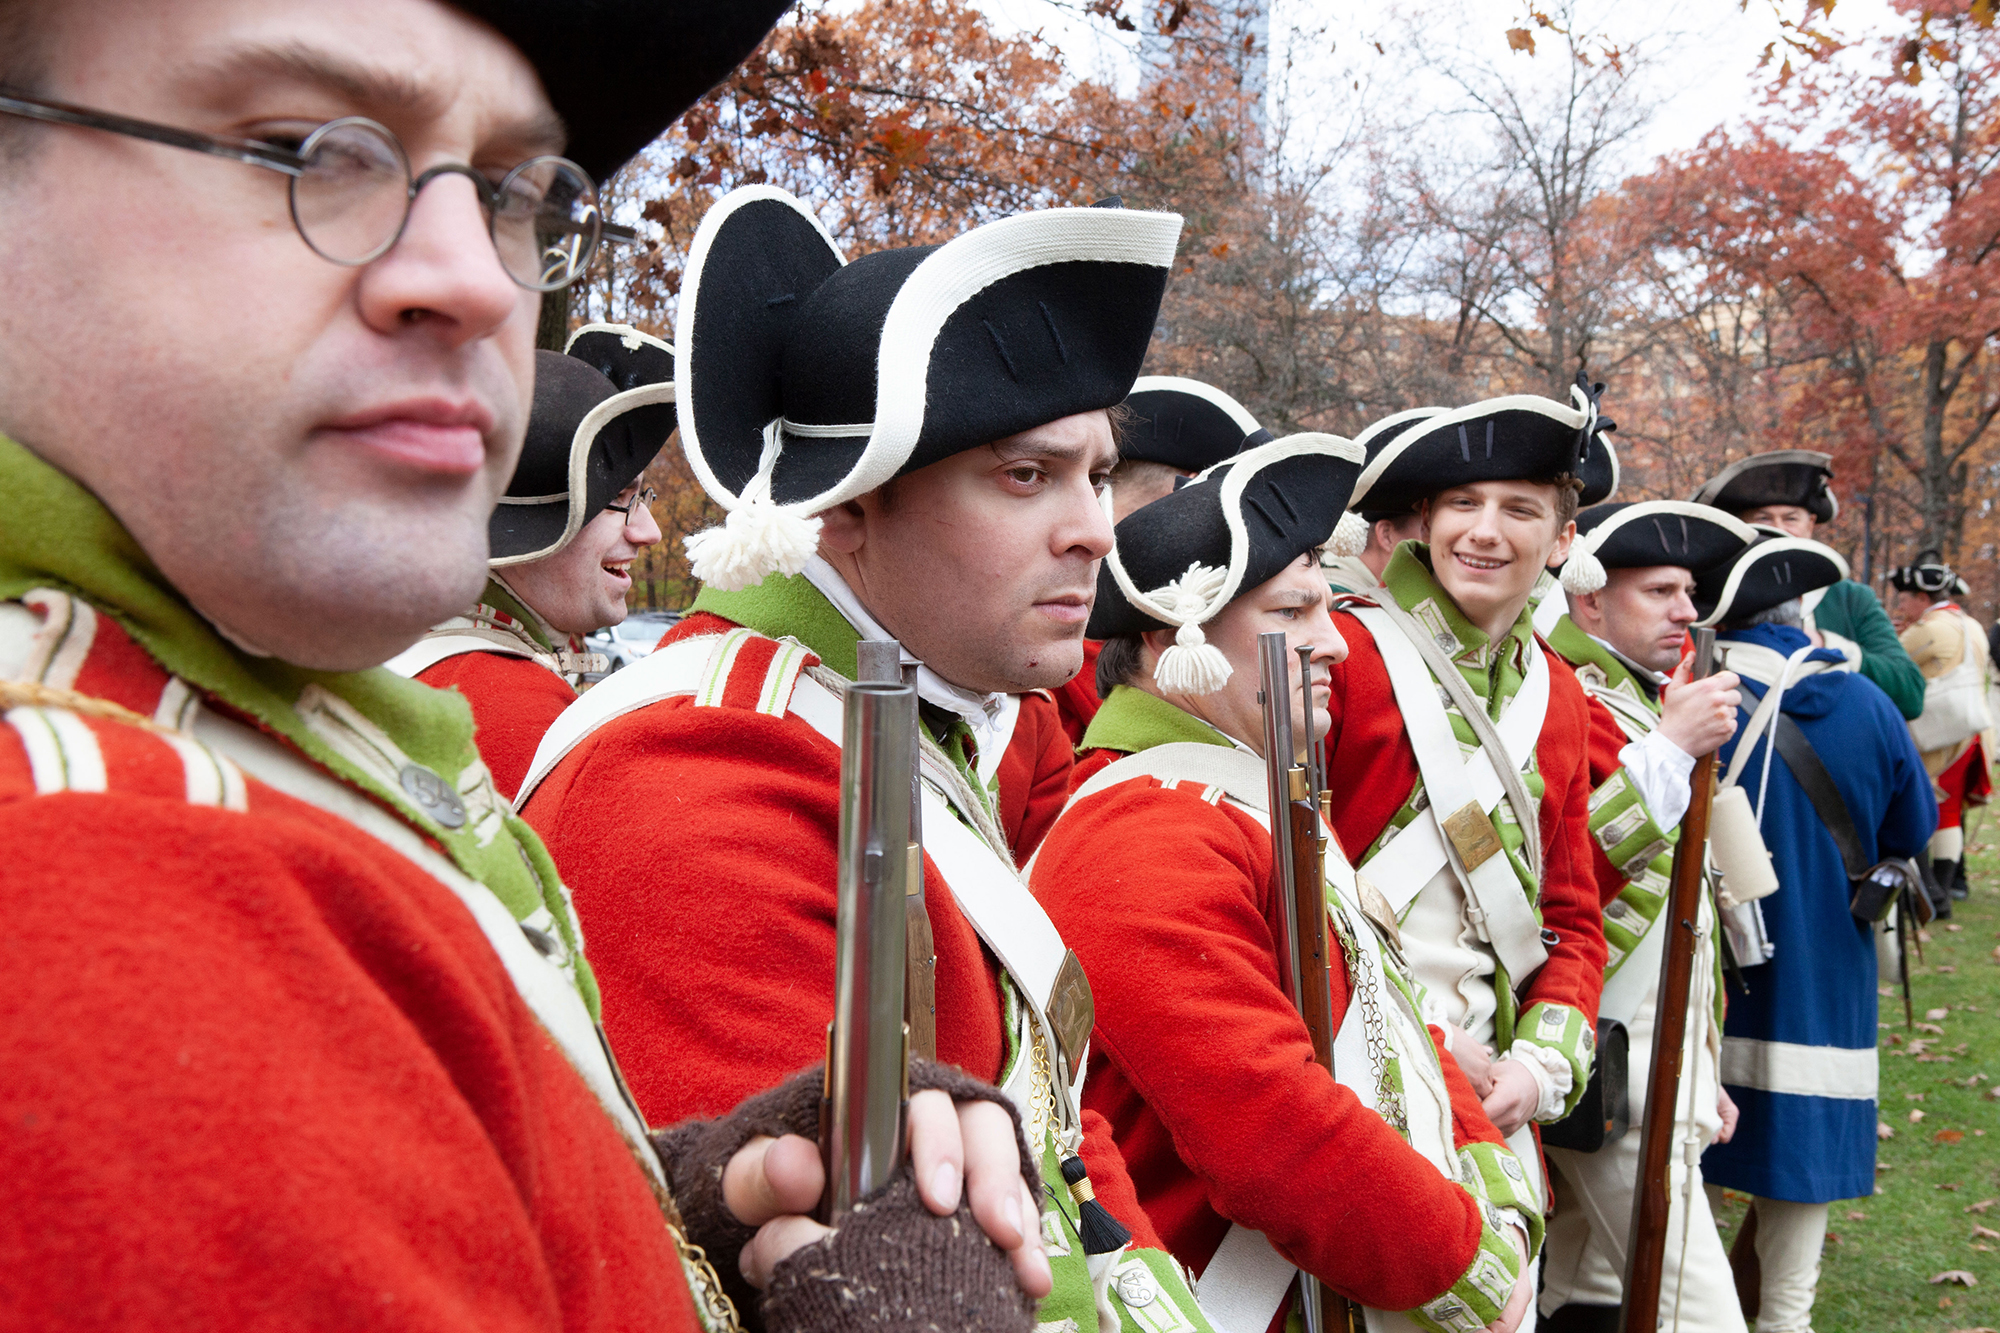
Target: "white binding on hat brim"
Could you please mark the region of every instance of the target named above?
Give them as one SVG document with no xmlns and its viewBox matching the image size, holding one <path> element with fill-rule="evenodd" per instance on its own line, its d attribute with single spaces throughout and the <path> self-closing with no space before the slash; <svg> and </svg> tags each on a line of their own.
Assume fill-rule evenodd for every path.
<svg viewBox="0 0 2000 1333">
<path fill-rule="evenodd" d="M 1394 462 L 1418 439 L 1433 431 L 1464 421 L 1475 421 L 1505 411 L 1526 411 L 1537 412 L 1574 430 L 1583 428 L 1589 418 L 1583 411 L 1537 395 L 1507 395 L 1414 421 L 1397 434 L 1364 469 L 1349 500 L 1349 509 L 1364 508 L 1369 491 Z"/>
<path fill-rule="evenodd" d="M 870 432 L 860 457 L 844 479 L 824 492 L 782 507 L 808 517 L 872 491 L 896 476 L 914 451 L 923 429 L 931 354 L 946 322 L 969 299 L 1005 277 L 1049 264 L 1078 262 L 1131 263 L 1170 269 L 1183 220 L 1177 214 L 1119 209 L 1071 208 L 1026 213 L 987 224 L 946 243 L 920 262 L 904 282 L 887 312 L 878 352 L 876 419 L 861 428 Z M 699 267 L 721 223 L 715 212 L 763 199 L 780 199 L 810 218 L 800 201 L 773 187 L 747 187 L 725 199 L 702 221 L 690 259 L 683 291 L 698 288 Z M 684 447 L 705 490 L 726 510 L 734 510 L 740 498 L 719 484 L 703 458 L 699 440 L 682 421 Z M 691 295 L 683 298 L 676 341 L 689 346 L 695 305 Z M 692 356 L 677 360 L 677 379 L 691 374 Z M 760 473 L 775 465 L 776 453 L 767 450 Z M 899 365 L 913 373 L 891 373 Z"/>
<path fill-rule="evenodd" d="M 674 338 L 675 345 L 691 348 L 689 355 L 675 357 L 675 385 L 681 402 L 689 404 L 689 412 L 677 413 L 684 454 L 704 491 L 726 511 L 733 511 L 739 503 L 739 495 L 721 483 L 708 463 L 693 410 L 692 362 L 693 332 L 702 277 L 710 252 L 725 223 L 736 211 L 758 202 L 778 202 L 804 218 L 821 238 L 839 265 L 846 266 L 846 258 L 823 224 L 800 200 L 783 189 L 767 185 L 740 186 L 710 208 L 699 223 L 684 272 Z"/>
<path fill-rule="evenodd" d="M 1726 579 L 1715 608 L 1709 615 L 1694 622 L 1692 628 L 1703 628 L 1717 626 L 1731 608 L 1743 579 L 1752 566 L 1776 555 L 1792 552 L 1822 556 L 1832 559 L 1840 580 L 1850 578 L 1850 570 L 1845 558 L 1832 548 L 1810 539 L 1785 537 L 1761 543 L 1737 558 Z"/>
<path fill-rule="evenodd" d="M 598 435 L 614 420 L 639 407 L 677 401 L 677 385 L 669 381 L 636 387 L 613 395 L 591 409 L 580 422 L 572 438 L 569 455 L 568 504 L 564 531 L 555 542 L 539 550 L 518 555 L 489 559 L 489 568 L 501 568 L 547 558 L 566 547 L 594 515 L 583 512 L 588 500 L 588 465 L 591 449 Z"/>
<path fill-rule="evenodd" d="M 1419 420 L 1428 420 L 1445 414 L 1451 410 L 1440 405 L 1407 409 L 1390 415 L 1370 424 L 1354 437 L 1354 442 L 1365 450 L 1368 444 L 1381 435 L 1398 431 Z"/>
<path fill-rule="evenodd" d="M 1661 500 L 1636 502 L 1585 534 L 1579 535 L 1574 545 L 1596 554 L 1611 535 L 1629 523 L 1645 518 L 1660 516 L 1693 518 L 1723 528 L 1747 545 L 1755 541 L 1758 535 L 1756 529 L 1714 506 L 1688 501 Z"/>
<path fill-rule="evenodd" d="M 1695 502 L 1713 504 L 1715 499 L 1734 479 L 1755 468 L 1777 464 L 1806 464 L 1824 469 L 1828 475 L 1826 492 L 1832 511 L 1826 522 L 1831 522 L 1839 516 L 1839 502 L 1832 488 L 1832 455 L 1818 451 L 1799 449 L 1782 449 L 1753 454 L 1728 465 L 1699 489 L 1693 498 Z"/>
<path fill-rule="evenodd" d="M 1134 384 L 1127 397 L 1143 392 L 1167 391 L 1183 393 L 1206 401 L 1220 409 L 1248 435 L 1262 429 L 1261 424 L 1236 400 L 1221 389 L 1198 380 L 1175 376 L 1141 376 Z"/>
<path fill-rule="evenodd" d="M 1229 466 L 1229 473 L 1222 481 L 1218 500 L 1230 538 L 1230 555 L 1226 578 L 1204 607 L 1192 615 L 1179 614 L 1161 606 L 1145 591 L 1138 589 L 1124 567 L 1115 543 L 1105 558 L 1116 585 L 1132 606 L 1171 626 L 1203 624 L 1240 593 L 1250 554 L 1247 528 L 1242 514 L 1241 497 L 1250 480 L 1271 465 L 1300 455 L 1319 454 L 1358 464 L 1366 456 L 1352 440 L 1328 434 L 1305 431 L 1247 450 L 1217 467 Z"/>
</svg>

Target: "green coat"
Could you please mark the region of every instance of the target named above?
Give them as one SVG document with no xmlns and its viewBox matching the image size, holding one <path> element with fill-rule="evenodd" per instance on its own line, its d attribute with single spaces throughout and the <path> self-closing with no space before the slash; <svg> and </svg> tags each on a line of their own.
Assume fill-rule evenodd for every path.
<svg viewBox="0 0 2000 1333">
<path fill-rule="evenodd" d="M 1877 684 L 1906 719 L 1913 721 L 1921 715 L 1925 700 L 1925 680 L 1902 646 L 1890 620 L 1874 593 L 1860 582 L 1844 580 L 1828 588 L 1811 615 L 1815 629 L 1848 638 L 1860 646 L 1863 656 L 1859 672 Z"/>
</svg>

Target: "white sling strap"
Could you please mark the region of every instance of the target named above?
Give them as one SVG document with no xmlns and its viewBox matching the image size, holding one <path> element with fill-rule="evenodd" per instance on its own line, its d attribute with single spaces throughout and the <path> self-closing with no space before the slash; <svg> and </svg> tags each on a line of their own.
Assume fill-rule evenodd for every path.
<svg viewBox="0 0 2000 1333">
<path fill-rule="evenodd" d="M 450 859 L 430 846 L 418 833 L 358 791 L 349 788 L 267 736 L 203 708 L 195 723 L 195 738 L 234 761 L 245 772 L 276 789 L 351 823 L 398 853 L 449 889 L 470 913 L 505 968 L 516 989 L 635 1149 L 634 1155 L 662 1187 L 666 1178 L 646 1139 L 644 1120 L 631 1100 L 580 994 L 558 966 L 529 943 L 521 924 L 490 890 L 461 871 Z"/>
<path fill-rule="evenodd" d="M 514 803 L 517 808 L 525 807 L 540 781 L 594 730 L 615 718 L 670 697 L 694 693 L 702 671 L 718 643 L 718 636 L 702 636 L 670 643 L 590 689 L 560 715 L 544 735 Z M 834 734 L 838 743 L 839 728 L 836 721 Z"/>
<path fill-rule="evenodd" d="M 535 660 L 538 656 L 513 636 L 496 632 L 467 629 L 428 635 L 384 664 L 389 670 L 407 678 L 413 678 L 440 662 L 459 655 L 482 652 Z"/>
<path fill-rule="evenodd" d="M 1495 764 L 1493 739 L 1464 759 L 1432 674 L 1413 645 L 1378 607 L 1349 607 L 1375 637 L 1388 670 L 1402 717 L 1422 774 L 1427 806 L 1363 867 L 1400 916 L 1439 869 L 1449 866 L 1465 889 L 1468 913 L 1517 986 L 1545 962 L 1547 955 L 1533 911 L 1503 851 L 1496 850 L 1469 870 L 1439 824 L 1471 804 L 1489 815 L 1506 793 Z M 1499 762 L 1520 770 L 1512 755 L 1531 755 L 1547 712 L 1551 676 L 1545 654 L 1535 648 L 1522 686 L 1495 727 Z M 1535 824 L 1522 827 L 1530 846 L 1539 837 Z"/>
</svg>

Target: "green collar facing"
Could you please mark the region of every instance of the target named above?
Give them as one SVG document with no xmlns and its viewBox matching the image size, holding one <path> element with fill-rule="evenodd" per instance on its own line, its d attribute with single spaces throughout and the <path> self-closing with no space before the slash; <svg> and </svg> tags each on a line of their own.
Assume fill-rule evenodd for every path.
<svg viewBox="0 0 2000 1333">
<path fill-rule="evenodd" d="M 1531 607 L 1524 606 L 1506 635 L 1496 643 L 1485 631 L 1470 622 L 1435 576 L 1428 544 L 1410 540 L 1398 547 L 1384 573 L 1383 583 L 1400 607 L 1425 626 L 1480 692 L 1486 695 L 1488 683 L 1498 684 L 1500 697 L 1510 697 L 1524 677 L 1530 658 L 1534 634 Z"/>
<path fill-rule="evenodd" d="M 1565 613 L 1547 637 L 1551 647 L 1573 666 L 1592 666 L 1602 673 L 1609 687 L 1632 695 L 1657 707 L 1657 691 L 1653 683 L 1639 678 L 1624 659 L 1606 645 L 1584 631 Z"/>
<path fill-rule="evenodd" d="M 707 612 L 773 638 L 790 637 L 801 643 L 831 669 L 851 681 L 857 676 L 859 631 L 806 577 L 773 575 L 750 588 L 727 592 L 704 586 L 692 605 L 689 612 Z"/>
<path fill-rule="evenodd" d="M 551 653 L 557 652 L 558 644 L 543 618 L 526 604 L 498 575 L 490 575 L 480 598 L 480 604 L 502 612 L 516 621 L 518 628 L 544 650 Z"/>
<path fill-rule="evenodd" d="M 1107 749 L 1133 754 L 1163 744 L 1188 742 L 1227 746 L 1233 743 L 1215 727 L 1156 696 L 1135 687 L 1123 685 L 1116 686 L 1089 723 L 1078 750 Z"/>
<path fill-rule="evenodd" d="M 42 586 L 68 592 L 116 620 L 162 668 L 257 723 L 345 782 L 371 795 L 444 849 L 463 871 L 487 885 L 519 919 L 548 906 L 574 954 L 576 944 L 555 868 L 535 834 L 509 812 L 502 817 L 511 837 L 499 836 L 476 816 L 454 831 L 439 824 L 413 802 L 393 776 L 353 760 L 311 727 L 297 705 L 314 686 L 352 707 L 408 757 L 456 787 L 478 760 L 469 705 L 455 692 L 438 691 L 380 668 L 356 672 L 312 671 L 269 657 L 257 657 L 230 644 L 178 593 L 108 509 L 83 486 L 17 443 L 0 436 L 0 600 L 14 600 Z"/>
</svg>

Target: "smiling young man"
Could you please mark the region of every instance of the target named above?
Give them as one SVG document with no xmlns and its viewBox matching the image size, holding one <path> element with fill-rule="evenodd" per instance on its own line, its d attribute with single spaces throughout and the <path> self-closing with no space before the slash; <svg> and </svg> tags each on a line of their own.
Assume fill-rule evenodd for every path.
<svg viewBox="0 0 2000 1333">
<path fill-rule="evenodd" d="M 1495 399 L 1416 422 L 1390 441 L 1362 473 L 1354 507 L 1421 507 L 1429 541 L 1400 546 L 1374 599 L 1343 598 L 1334 619 L 1352 651 L 1333 671 L 1327 771 L 1335 781 L 1336 834 L 1400 919 L 1404 954 L 1490 1116 L 1526 1164 L 1536 1205 L 1547 1205 L 1532 1123 L 1557 1120 L 1573 1106 L 1589 1076 L 1605 952 L 1588 832 L 1590 710 L 1569 668 L 1536 641 L 1529 618 L 1529 597 L 1542 571 L 1565 561 L 1573 535 L 1577 470 L 1598 429 L 1594 401 L 1580 391 L 1575 408 L 1529 395 Z"/>
<path fill-rule="evenodd" d="M 1732 560 L 1756 538 L 1754 530 L 1712 507 L 1669 501 L 1599 505 L 1581 512 L 1570 560 L 1602 567 L 1604 587 L 1573 595 L 1547 641 L 1570 664 L 1592 705 L 1590 828 L 1608 957 L 1599 1019 L 1621 1022 L 1630 1036 L 1626 1096 L 1634 1125 L 1617 1141 L 1592 1148 L 1548 1146 L 1558 1208 L 1550 1220 L 1541 1306 L 1549 1333 L 1616 1333 L 1649 1072 L 1663 932 L 1654 928 L 1667 897 L 1677 823 L 1688 806 L 1693 761 L 1734 735 L 1739 699 L 1735 674 L 1723 670 L 1692 682 L 1683 655 L 1688 628 L 1699 616 L 1692 599 L 1697 577 Z M 1725 1333 L 1744 1328 L 1727 1262 L 1691 1155 L 1731 1135 L 1736 1110 L 1719 1084 L 1720 1009 L 1712 911 L 1705 901 L 1694 969 L 1698 994 L 1683 1053 L 1683 1089 L 1675 1114 L 1675 1149 L 1662 1317 L 1692 1330 Z"/>
<path fill-rule="evenodd" d="M 547 727 L 573 702 L 582 672 L 605 669 L 585 647 L 584 635 L 624 621 L 632 560 L 661 538 L 640 478 L 674 429 L 672 347 L 627 326 L 590 324 L 571 337 L 566 354 L 537 351 L 534 404 L 520 462 L 489 524 L 492 574 L 474 607 L 443 622 L 386 665 L 436 688 L 458 690 L 472 706 L 481 756 L 502 795 L 513 801 Z"/>
<path fill-rule="evenodd" d="M 1832 488 L 1832 455 L 1804 449 L 1782 449 L 1751 455 L 1724 468 L 1700 487 L 1690 500 L 1717 507 L 1748 523 L 1770 527 L 1800 539 L 1813 540 L 1821 527 L 1835 521 L 1840 509 Z M 1894 628 L 1873 591 L 1861 582 L 1844 579 L 1805 598 L 1802 625 L 1821 645 L 1839 649 L 1858 665 L 1858 670 L 1882 688 L 1906 719 L 1913 721 L 1923 712 L 1924 678 L 1898 640 Z"/>
<path fill-rule="evenodd" d="M 1333 956 L 1334 1076 L 1316 1064 L 1308 1032 L 1284 987 L 1280 925 L 1285 907 L 1273 890 L 1257 635 L 1272 630 L 1312 653 L 1312 710 L 1295 684 L 1286 702 L 1301 750 L 1326 731 L 1327 670 L 1344 655 L 1316 554 L 1361 466 L 1361 450 L 1332 436 L 1298 435 L 1249 450 L 1119 523 L 1115 552 L 1102 569 L 1090 628 L 1106 640 L 1099 673 L 1107 698 L 1087 731 L 1078 792 L 1037 855 L 1032 886 L 1083 960 L 1100 1003 L 1086 1103 L 1112 1124 L 1145 1206 L 1175 1256 L 1198 1274 L 1204 1307 L 1233 1329 L 1282 1328 L 1297 1265 L 1367 1307 L 1369 1328 L 1514 1329 L 1530 1304 L 1525 1268 L 1541 1216 L 1520 1191 L 1526 1175 L 1427 1026 L 1397 955 L 1395 923 L 1330 846 L 1326 890 Z"/>
<path fill-rule="evenodd" d="M 898 639 L 918 692 L 923 754 L 923 900 L 911 903 L 932 938 L 911 973 L 911 1048 L 1003 1085 L 1022 1111 L 1051 1192 L 1042 1220 L 1055 1286 L 1036 1314 L 1043 1325 L 1204 1326 L 1183 1279 L 1150 1232 L 1109 1134 L 1077 1106 L 1091 1019 L 1088 983 L 1015 870 L 979 763 L 1005 695 L 1058 685 L 1076 674 L 1099 561 L 1112 542 L 1099 491 L 1116 458 L 1108 411 L 1126 396 L 1145 352 L 1180 226 L 1177 216 L 1103 208 L 1027 213 L 983 226 L 938 247 L 877 252 L 847 263 L 800 201 L 767 186 L 729 194 L 704 218 L 692 248 L 676 334 L 680 436 L 692 468 L 729 519 L 688 543 L 705 590 L 657 652 L 594 688 L 550 730 L 526 783 L 526 813 L 563 862 L 591 937 L 611 1034 L 642 1107 L 661 1121 L 714 1112 L 823 1052 L 833 1008 L 841 693 L 857 673 L 860 640 Z M 1097 1199 L 1137 1237 L 1088 1254 L 1078 1224 L 1094 1183 Z"/>
<path fill-rule="evenodd" d="M 530 406 L 533 334 L 542 291 L 581 272 L 598 239 L 594 189 L 757 42 L 777 5 L 447 5 L 426 0 L 208 0 L 197 5 L 78 0 L 0 8 L 0 546 L 0 890 L 12 906 L 1 1009 L 0 1308 L 32 1327 L 692 1328 L 728 1317 L 700 1251 L 772 1285 L 769 1327 L 824 1326 L 829 1305 L 865 1322 L 883 1307 L 828 1298 L 841 1266 L 868 1260 L 865 1229 L 814 1230 L 818 1155 L 767 1104 L 673 1133 L 668 1176 L 606 1053 L 567 895 L 542 844 L 497 795 L 475 748 L 465 701 L 372 668 L 476 596 L 485 576 L 487 519 L 514 468 Z M 970 1106 L 929 1090 L 911 1118 L 921 1204 L 901 1210 L 898 1237 L 929 1246 L 968 1236 L 970 1272 L 883 1301 L 1017 1329 L 1029 1313 L 1008 1259 L 979 1236 L 984 1225 L 1038 1263 L 1000 1209 L 1022 1193 L 1010 1114 L 950 1074 Z M 661 1209 L 670 1183 L 688 1207 L 682 1230 Z"/>
</svg>

